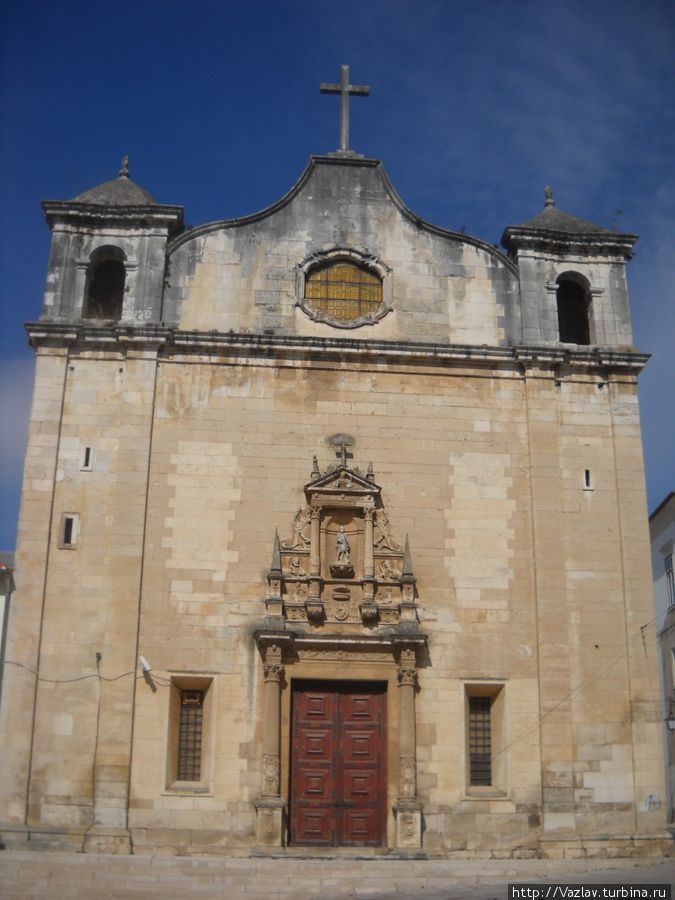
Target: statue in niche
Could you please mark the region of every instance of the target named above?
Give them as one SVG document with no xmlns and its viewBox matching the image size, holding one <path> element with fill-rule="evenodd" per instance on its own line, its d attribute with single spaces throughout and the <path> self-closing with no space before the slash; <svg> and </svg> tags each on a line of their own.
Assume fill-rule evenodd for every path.
<svg viewBox="0 0 675 900">
<path fill-rule="evenodd" d="M 351 549 L 348 537 L 344 526 L 340 525 L 335 538 L 336 561 L 330 565 L 330 571 L 332 576 L 338 578 L 350 578 L 354 577 L 354 568 L 350 559 L 351 553 Z"/>
<path fill-rule="evenodd" d="M 391 535 L 389 519 L 385 511 L 380 509 L 376 511 L 374 527 L 374 548 L 380 550 L 388 550 L 396 552 L 400 552 L 403 548 L 395 542 Z"/>
<path fill-rule="evenodd" d="M 350 559 L 350 553 L 351 549 L 344 526 L 340 526 L 336 539 L 337 562 L 348 563 Z"/>
</svg>

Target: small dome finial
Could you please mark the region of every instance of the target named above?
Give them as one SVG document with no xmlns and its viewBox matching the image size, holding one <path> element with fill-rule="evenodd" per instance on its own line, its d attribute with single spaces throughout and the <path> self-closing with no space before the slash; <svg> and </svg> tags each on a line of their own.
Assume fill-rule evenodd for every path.
<svg viewBox="0 0 675 900">
<path fill-rule="evenodd" d="M 553 190 L 551 186 L 547 186 L 545 189 L 545 207 L 555 207 L 555 202 L 553 198 Z"/>
<path fill-rule="evenodd" d="M 119 168 L 118 177 L 129 177 L 129 158 L 126 154 L 122 157 L 120 169 Z"/>
</svg>

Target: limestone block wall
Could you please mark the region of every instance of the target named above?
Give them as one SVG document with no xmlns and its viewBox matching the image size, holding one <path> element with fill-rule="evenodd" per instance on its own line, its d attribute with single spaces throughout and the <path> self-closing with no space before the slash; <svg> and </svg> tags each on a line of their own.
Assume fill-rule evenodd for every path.
<svg viewBox="0 0 675 900">
<path fill-rule="evenodd" d="M 634 386 L 618 380 L 603 386 L 590 380 L 558 385 L 545 378 L 528 383 L 535 565 L 538 594 L 545 830 L 601 831 L 605 822 L 624 831 L 641 831 L 660 826 L 662 814 L 649 808 L 651 792 L 660 797 L 657 754 L 652 741 L 658 728 L 657 687 L 653 677 L 653 653 L 645 653 L 640 626 L 651 621 L 644 591 L 637 590 L 636 566 L 645 569 L 644 480 L 635 468 L 640 452 Z M 584 484 L 588 470 L 591 484 Z"/>
<path fill-rule="evenodd" d="M 511 831 L 517 808 L 523 833 L 532 833 L 526 821 L 539 802 L 538 746 L 534 599 L 529 561 L 529 508 L 516 499 L 527 490 L 526 429 L 519 380 L 387 371 L 303 365 L 281 368 L 175 362 L 160 365 L 151 468 L 144 584 L 139 648 L 163 678 L 191 674 L 215 679 L 214 744 L 205 794 L 167 789 L 166 776 L 170 705 L 166 693 L 138 682 L 130 825 L 141 833 L 145 829 L 225 829 L 228 843 L 253 840 L 252 803 L 260 788 L 261 666 L 251 638 L 263 615 L 263 573 L 269 562 L 274 528 L 289 535 L 313 454 L 332 460 L 326 440 L 336 429 L 355 435 L 358 462 L 373 461 L 397 535 L 410 533 L 422 605 L 422 626 L 433 636 L 430 663 L 421 673 L 418 709 L 420 792 L 428 804 L 429 839 L 436 848 L 466 846 L 466 817 L 457 818 L 457 804 L 471 819 L 473 847 L 489 842 L 485 804 L 466 801 L 464 683 L 510 678 L 503 741 L 513 787 L 491 805 L 490 830 Z M 506 746 L 523 726 L 529 731 L 515 751 Z M 338 664 L 330 677 L 345 677 Z M 444 836 L 452 818 L 457 828 Z"/>
<path fill-rule="evenodd" d="M 637 527 L 641 509 L 631 512 L 634 480 L 617 486 L 615 418 L 627 414 L 623 441 L 639 455 L 636 421 L 614 394 L 633 394 L 634 385 L 598 388 L 597 379 L 570 379 L 558 386 L 549 372 L 493 373 L 492 378 L 461 370 L 444 374 L 301 364 L 275 368 L 264 364 L 237 366 L 178 360 L 160 364 L 153 440 L 139 649 L 163 680 L 191 675 L 213 680 L 212 721 L 206 791 L 200 793 L 172 790 L 166 781 L 170 704 L 164 685 L 154 693 L 141 681 L 137 685 L 130 824 L 138 831 L 210 829 L 231 846 L 253 841 L 253 803 L 260 786 L 261 667 L 251 637 L 263 614 L 263 584 L 274 528 L 289 532 L 312 454 L 327 456 L 326 437 L 338 430 L 355 435 L 358 461 L 373 460 L 397 534 L 410 533 L 420 596 L 422 628 L 430 634 L 429 665 L 421 669 L 417 704 L 419 793 L 425 809 L 427 847 L 437 851 L 529 846 L 541 836 L 628 834 L 662 828 L 662 816 L 645 798 L 661 796 L 661 770 L 651 743 L 658 716 L 649 683 L 650 659 L 643 661 L 638 621 L 646 614 L 644 596 L 634 596 L 624 572 L 639 562 L 640 550 L 626 549 L 619 533 L 629 514 Z M 466 790 L 466 686 L 487 683 L 501 686 L 505 705 L 496 755 L 504 794 L 481 797 Z M 591 472 L 591 488 L 584 489 L 585 469 Z M 331 677 L 345 677 L 338 665 Z"/>
<path fill-rule="evenodd" d="M 0 742 L 3 748 L 3 761 L 0 767 L 0 818 L 15 825 L 23 825 L 25 821 L 35 692 L 35 672 L 40 665 L 42 628 L 42 612 L 47 571 L 48 549 L 52 527 L 52 507 L 55 485 L 54 477 L 59 444 L 62 400 L 68 355 L 62 350 L 45 350 L 38 353 L 24 472 L 24 481 L 17 537 L 17 589 L 12 597 L 3 682 L 3 696 L 0 711 Z"/>
<path fill-rule="evenodd" d="M 35 698 L 31 695 L 24 672 L 19 673 L 27 684 L 2 708 L 5 725 L 14 731 L 7 767 L 11 820 L 25 819 L 21 807 L 27 799 L 26 824 L 84 829 L 92 825 L 126 828 L 130 744 L 136 664 L 136 639 L 143 544 L 147 473 L 156 363 L 152 353 L 128 351 L 126 355 L 86 353 L 39 358 L 35 406 L 48 405 L 42 398 L 48 392 L 53 424 L 42 423 L 37 408 L 33 415 L 23 498 L 22 529 L 19 538 L 22 579 L 12 630 L 10 658 L 24 659 L 41 674 Z M 71 546 L 64 546 L 63 515 L 77 517 Z M 83 466 L 83 448 L 90 447 L 90 467 Z M 22 706 L 19 717 L 12 707 L 16 701 Z M 102 654 L 98 670 L 96 653 Z"/>
<path fill-rule="evenodd" d="M 639 627 L 651 619 L 647 543 L 635 385 L 629 376 L 606 379 L 585 371 L 553 372 L 543 364 L 467 367 L 301 357 L 161 356 L 151 348 L 97 351 L 73 347 L 68 355 L 41 350 L 27 463 L 20 543 L 21 577 L 7 657 L 41 673 L 36 697 L 31 672 L 10 666 L 1 722 L 8 752 L 3 770 L 2 820 L 22 823 L 28 796 L 27 823 L 83 834 L 91 825 L 123 829 L 128 821 L 137 847 L 253 846 L 255 800 L 260 790 L 262 669 L 252 636 L 264 616 L 265 579 L 275 529 L 289 537 L 314 453 L 326 465 L 334 456 L 326 438 L 338 431 L 354 436 L 355 464 L 373 462 L 395 535 L 410 535 L 423 630 L 429 635 L 429 660 L 420 666 L 417 711 L 418 792 L 425 814 L 425 846 L 432 852 L 512 852 L 551 839 L 653 833 L 664 827 L 664 795 L 655 658 Z M 205 765 L 199 790 L 176 788 L 170 778 L 172 683 L 208 685 Z M 467 784 L 467 692 L 479 687 L 500 695 L 493 736 L 494 790 L 481 794 Z M 62 547 L 61 520 L 67 512 L 80 516 L 75 547 Z M 154 682 L 137 675 L 138 653 L 150 660 Z M 84 446 L 95 448 L 93 469 L 82 469 Z M 338 662 L 329 677 L 347 677 Z"/>
</svg>

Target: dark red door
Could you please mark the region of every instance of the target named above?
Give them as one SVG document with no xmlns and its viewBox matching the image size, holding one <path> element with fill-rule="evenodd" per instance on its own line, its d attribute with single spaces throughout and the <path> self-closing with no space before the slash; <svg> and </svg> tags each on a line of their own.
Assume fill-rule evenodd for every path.
<svg viewBox="0 0 675 900">
<path fill-rule="evenodd" d="M 341 682 L 293 682 L 290 808 L 290 842 L 296 845 L 353 846 L 379 846 L 383 844 L 386 818 L 386 685 L 377 683 Z"/>
</svg>

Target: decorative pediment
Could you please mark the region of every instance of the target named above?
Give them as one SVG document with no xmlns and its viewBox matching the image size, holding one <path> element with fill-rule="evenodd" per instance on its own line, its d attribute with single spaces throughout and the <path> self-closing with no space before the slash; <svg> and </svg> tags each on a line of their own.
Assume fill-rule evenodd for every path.
<svg viewBox="0 0 675 900">
<path fill-rule="evenodd" d="M 315 456 L 310 481 L 303 487 L 307 505 L 298 509 L 293 519 L 291 537 L 282 541 L 275 537 L 272 565 L 268 575 L 267 624 L 274 626 L 320 628 L 330 624 L 348 633 L 381 626 L 415 628 L 418 622 L 415 587 L 409 544 L 406 537 L 405 548 L 395 537 L 370 463 L 365 476 L 357 466 L 348 466 L 346 449 L 343 445 L 339 463 L 330 465 L 321 472 Z"/>
<path fill-rule="evenodd" d="M 345 454 L 341 463 L 328 466 L 323 473 L 319 471 L 316 456 L 314 460 L 313 477 L 304 489 L 308 503 L 322 499 L 325 494 L 326 501 L 335 500 L 346 500 L 351 503 L 360 500 L 366 504 L 370 501 L 374 505 L 381 493 L 381 488 L 375 482 L 371 463 L 365 477 L 357 467 L 352 468 L 347 465 Z"/>
</svg>

